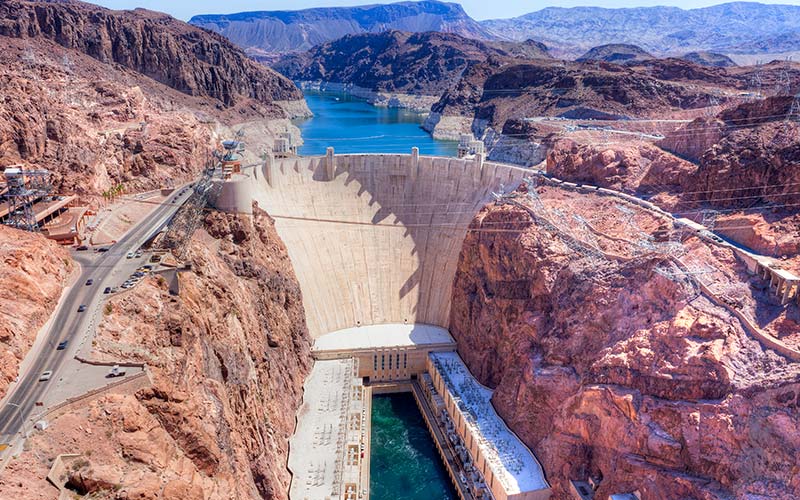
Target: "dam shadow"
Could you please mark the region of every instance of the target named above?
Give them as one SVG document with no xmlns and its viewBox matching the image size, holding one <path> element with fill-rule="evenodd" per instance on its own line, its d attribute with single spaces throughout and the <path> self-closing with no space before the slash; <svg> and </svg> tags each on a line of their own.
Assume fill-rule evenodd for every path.
<svg viewBox="0 0 800 500">
<path fill-rule="evenodd" d="M 419 156 L 415 154 L 369 154 L 268 159 L 261 175 L 254 175 L 252 197 L 276 220 L 276 229 L 286 245 L 302 289 L 309 329 L 315 338 L 326 333 L 356 326 L 391 323 L 424 323 L 448 328 L 451 289 L 462 244 L 470 222 L 501 186 L 515 188 L 529 171 L 522 168 L 471 159 Z"/>
</svg>

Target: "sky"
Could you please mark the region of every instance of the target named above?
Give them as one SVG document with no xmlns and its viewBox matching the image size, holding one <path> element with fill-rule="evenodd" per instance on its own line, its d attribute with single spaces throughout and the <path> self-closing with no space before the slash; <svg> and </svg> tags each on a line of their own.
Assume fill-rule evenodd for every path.
<svg viewBox="0 0 800 500">
<path fill-rule="evenodd" d="M 295 10 L 305 8 L 325 6 L 342 6 L 392 2 L 379 0 L 196 0 L 86 0 L 114 9 L 129 9 L 141 7 L 168 13 L 180 19 L 187 20 L 195 14 L 220 14 L 259 10 Z M 564 1 L 532 0 L 458 0 L 469 15 L 478 20 L 514 17 L 550 6 L 558 6 L 565 7 L 591 5 L 607 7 L 625 7 L 667 5 L 685 8 L 695 8 L 724 3 L 723 0 L 712 1 L 700 0 L 569 0 Z M 800 0 L 767 1 L 760 3 L 772 3 L 800 5 Z"/>
</svg>

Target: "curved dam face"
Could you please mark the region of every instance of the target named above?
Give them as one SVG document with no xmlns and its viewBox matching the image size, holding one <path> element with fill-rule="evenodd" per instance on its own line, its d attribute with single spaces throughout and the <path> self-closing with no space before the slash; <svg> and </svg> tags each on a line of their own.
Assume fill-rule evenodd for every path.
<svg viewBox="0 0 800 500">
<path fill-rule="evenodd" d="M 216 205 L 221 209 L 248 211 L 252 198 L 275 219 L 277 231 L 285 243 L 302 290 L 309 331 L 315 339 L 326 333 L 357 326 L 393 323 L 423 323 L 448 328 L 452 285 L 458 258 L 467 228 L 474 216 L 501 186 L 516 187 L 528 170 L 470 159 L 375 154 L 268 159 L 264 165 L 237 174 L 224 185 Z"/>
</svg>

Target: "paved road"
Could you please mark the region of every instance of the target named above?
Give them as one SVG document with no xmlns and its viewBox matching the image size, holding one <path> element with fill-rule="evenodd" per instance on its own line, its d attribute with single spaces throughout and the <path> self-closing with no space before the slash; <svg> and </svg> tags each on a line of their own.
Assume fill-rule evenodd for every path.
<svg viewBox="0 0 800 500">
<path fill-rule="evenodd" d="M 21 375 L 21 380 L 0 410 L 0 443 L 11 443 L 19 432 L 30 432 L 33 422 L 27 421 L 42 410 L 36 403 L 44 400 L 52 384 L 62 376 L 66 362 L 80 349 L 79 341 L 91 324 L 92 312 L 104 301 L 103 289 L 108 286 L 119 286 L 119 279 L 112 275 L 115 268 L 124 267 L 127 253 L 136 249 L 164 226 L 191 194 L 191 189 L 186 189 L 183 194 L 178 190 L 141 222 L 130 231 L 106 253 L 74 252 L 74 258 L 83 266 L 80 277 L 63 301 L 53 320 L 39 354 L 29 366 L 26 373 Z M 40 375 L 47 370 L 53 370 L 53 376 L 49 382 L 38 382 Z M 56 350 L 56 345 L 65 340 L 69 341 L 68 348 L 61 351 Z M 86 312 L 77 313 L 79 305 L 87 305 Z M 95 282 L 90 286 L 84 285 L 89 278 Z"/>
</svg>

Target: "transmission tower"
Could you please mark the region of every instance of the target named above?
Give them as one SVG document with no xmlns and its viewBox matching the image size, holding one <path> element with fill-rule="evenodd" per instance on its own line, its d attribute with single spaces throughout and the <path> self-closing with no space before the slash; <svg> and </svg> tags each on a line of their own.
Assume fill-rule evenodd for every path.
<svg viewBox="0 0 800 500">
<path fill-rule="evenodd" d="M 719 215 L 719 211 L 708 209 L 702 211 L 702 219 L 701 224 L 710 232 L 714 232 L 716 225 L 717 219 Z"/>
<path fill-rule="evenodd" d="M 53 189 L 50 183 L 50 172 L 46 170 L 26 170 L 22 167 L 8 167 L 4 172 L 7 188 L 2 196 L 6 202 L 8 213 L 5 220 L 5 224 L 20 229 L 30 231 L 38 231 L 39 227 L 35 216 L 34 205 L 37 201 L 49 195 Z"/>
<path fill-rule="evenodd" d="M 751 78 L 749 83 L 753 99 L 758 99 L 761 97 L 762 85 L 762 77 L 759 69 Z"/>
<path fill-rule="evenodd" d="M 800 91 L 794 97 L 788 114 L 786 120 L 789 121 L 800 121 Z"/>
<path fill-rule="evenodd" d="M 716 94 L 709 97 L 709 104 L 705 112 L 706 116 L 710 118 L 716 116 L 719 110 L 720 102 Z"/>
<path fill-rule="evenodd" d="M 787 71 L 782 69 L 778 76 L 776 84 L 775 95 L 779 96 L 786 95 L 791 95 L 791 80 Z"/>
</svg>

